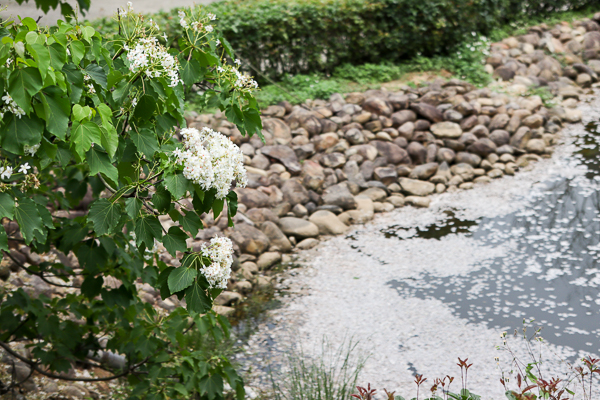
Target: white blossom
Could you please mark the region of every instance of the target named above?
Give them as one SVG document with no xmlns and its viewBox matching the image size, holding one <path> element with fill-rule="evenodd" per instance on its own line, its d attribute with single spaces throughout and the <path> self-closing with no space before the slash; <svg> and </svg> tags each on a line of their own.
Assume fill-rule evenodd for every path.
<svg viewBox="0 0 600 400">
<path fill-rule="evenodd" d="M 203 190 L 209 190 L 214 187 L 217 191 L 216 197 L 223 200 L 228 194 L 233 180 L 237 181 L 238 186 L 245 187 L 247 183 L 246 171 L 243 165 L 243 155 L 239 148 L 224 135 L 206 127 L 199 131 L 194 128 L 185 128 L 180 131 L 183 138 L 184 152 L 178 149 L 173 152 L 177 164 L 184 166 L 183 173 L 186 178 L 201 186 Z"/>
<path fill-rule="evenodd" d="M 26 163 L 21 165 L 19 168 L 18 173 L 20 173 L 27 174 L 29 169 L 31 169 L 31 166 L 26 161 Z"/>
<path fill-rule="evenodd" d="M 212 25 L 207 25 L 205 28 L 206 31 L 210 33 L 210 31 L 211 33 L 214 29 Z"/>
<path fill-rule="evenodd" d="M 8 166 L 4 167 L 0 167 L 0 178 L 3 179 L 10 179 L 10 176 L 11 178 L 13 172 L 13 168 L 11 166 Z"/>
<path fill-rule="evenodd" d="M 178 13 L 178 15 L 180 19 L 180 25 L 184 28 L 188 28 L 189 25 L 185 19 L 186 15 L 184 11 L 180 10 Z"/>
<path fill-rule="evenodd" d="M 127 59 L 130 64 L 129 68 L 133 73 L 143 71 L 148 77 L 164 77 L 171 80 L 169 86 L 173 87 L 178 85 L 180 81 L 178 70 L 178 63 L 176 59 L 168 53 L 166 48 L 159 43 L 157 38 L 140 38 L 133 49 L 127 48 Z"/>
<path fill-rule="evenodd" d="M 219 46 L 221 43 L 220 39 L 217 39 L 216 42 L 216 46 Z"/>
<path fill-rule="evenodd" d="M 212 238 L 209 245 L 203 244 L 201 250 L 201 255 L 208 258 L 211 260 L 211 264 L 200 269 L 200 273 L 204 275 L 211 287 L 215 287 L 225 289 L 231 274 L 231 267 L 233 260 L 233 248 L 231 240 L 225 237 L 217 237 Z"/>
<path fill-rule="evenodd" d="M 216 19 L 216 15 L 212 14 L 213 13 L 208 13 L 208 16 L 211 21 L 217 20 Z"/>
<path fill-rule="evenodd" d="M 2 97 L 2 101 L 5 103 L 5 107 L 3 109 L 3 113 L 7 111 L 10 112 L 16 116 L 17 116 L 20 120 L 23 115 L 25 115 L 25 111 L 20 107 L 17 104 L 10 95 L 8 93 Z"/>
<path fill-rule="evenodd" d="M 24 153 L 26 154 L 28 154 L 33 157 L 41 145 L 39 143 L 32 146 L 24 145 Z"/>
<path fill-rule="evenodd" d="M 235 59 L 235 64 L 240 65 L 241 63 L 242 62 L 238 59 Z"/>
</svg>

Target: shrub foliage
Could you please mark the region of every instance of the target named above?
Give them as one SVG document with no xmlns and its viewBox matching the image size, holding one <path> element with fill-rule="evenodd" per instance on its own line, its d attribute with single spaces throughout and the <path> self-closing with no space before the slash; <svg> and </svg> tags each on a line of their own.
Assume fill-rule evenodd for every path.
<svg viewBox="0 0 600 400">
<path fill-rule="evenodd" d="M 228 334 L 228 322 L 211 311 L 213 300 L 221 291 L 228 277 L 231 263 L 231 244 L 223 237 L 195 252 L 185 242 L 202 228 L 201 215 L 212 210 L 217 217 L 225 208 L 231 225 L 237 206 L 235 192 L 229 190 L 233 174 L 241 181 L 239 149 L 219 133 L 184 128 L 184 94 L 194 83 L 203 86 L 202 102 L 221 109 L 244 134 L 260 133 L 261 123 L 253 93 L 255 82 L 237 71 L 229 43 L 213 29 L 215 16 L 201 9 L 181 11 L 178 20 L 187 27 L 178 39 L 178 49 L 167 49 L 155 21 L 143 19 L 130 8 L 119 12 L 117 34 L 108 42 L 90 26 L 60 21 L 55 29 L 40 28 L 32 18 L 0 23 L 1 146 L 0 169 L 0 251 L 44 285 L 49 285 L 54 293 L 0 287 L 0 346 L 40 374 L 60 378 L 77 362 L 93 365 L 106 354 L 125 359 L 120 365 L 113 365 L 111 379 L 127 376 L 133 388 L 129 398 L 222 398 L 225 381 L 243 398 L 243 383 L 225 357 L 210 357 L 189 347 L 188 333 L 195 331 L 219 340 Z M 141 300 L 137 286 L 148 283 L 164 299 L 176 294 L 187 306 L 164 314 Z M 26 244 L 33 252 L 60 255 L 28 267 L 10 252 Z M 183 265 L 175 269 L 159 259 L 157 249 L 161 245 Z M 12 350 L 10 343 L 27 343 L 29 358 Z M 198 175 L 198 162 L 204 171 L 212 167 L 213 175 Z M 83 199 L 91 198 L 89 210 Z M 191 197 L 192 205 L 181 201 Z"/>
</svg>

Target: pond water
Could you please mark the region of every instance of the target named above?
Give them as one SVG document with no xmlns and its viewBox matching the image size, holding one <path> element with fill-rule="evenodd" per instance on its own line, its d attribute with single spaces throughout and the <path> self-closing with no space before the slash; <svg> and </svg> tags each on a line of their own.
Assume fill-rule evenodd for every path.
<svg viewBox="0 0 600 400">
<path fill-rule="evenodd" d="M 266 363 L 292 343 L 301 344 L 305 349 L 317 344 L 326 336 L 335 340 L 351 336 L 369 346 L 371 354 L 363 372 L 361 382 L 405 393 L 417 373 L 433 378 L 456 372 L 456 357 L 467 357 L 477 368 L 469 374 L 470 386 L 486 398 L 502 398 L 504 389 L 498 382 L 500 373 L 494 359 L 501 331 L 521 328 L 524 320 L 535 319 L 534 326 L 541 326 L 548 350 L 544 365 L 550 375 L 564 377 L 568 368 L 562 360 L 573 360 L 587 354 L 600 355 L 600 98 L 581 105 L 585 118 L 584 124 L 572 125 L 563 131 L 563 142 L 552 157 L 541 161 L 512 177 L 506 177 L 470 190 L 434 196 L 429 209 L 402 208 L 390 213 L 377 215 L 373 222 L 353 229 L 348 235 L 333 238 L 310 250 L 299 254 L 306 268 L 283 280 L 279 288 L 290 294 L 282 299 L 283 307 L 274 312 L 270 324 L 265 324 L 246 348 Z M 513 344 L 525 355 L 523 342 Z"/>
</svg>

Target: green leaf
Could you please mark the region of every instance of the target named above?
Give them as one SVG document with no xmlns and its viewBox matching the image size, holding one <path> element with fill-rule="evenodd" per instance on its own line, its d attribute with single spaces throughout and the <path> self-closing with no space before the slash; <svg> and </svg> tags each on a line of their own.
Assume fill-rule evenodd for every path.
<svg viewBox="0 0 600 400">
<path fill-rule="evenodd" d="M 262 124 L 259 111 L 256 109 L 246 107 L 243 112 L 244 123 L 244 127 L 249 136 L 251 136 L 256 133 L 257 133 L 262 140 L 264 140 L 262 133 Z"/>
<path fill-rule="evenodd" d="M 212 306 L 212 302 L 200 285 L 199 285 L 197 281 L 188 287 L 185 293 L 185 297 L 188 311 L 193 311 L 199 314 L 204 314 L 211 310 Z"/>
<path fill-rule="evenodd" d="M 118 202 L 113 203 L 108 200 L 103 198 L 95 201 L 91 206 L 87 217 L 88 221 L 91 221 L 97 236 L 114 233 L 113 232 L 118 223 L 121 215 L 121 206 Z"/>
<path fill-rule="evenodd" d="M 125 201 L 125 210 L 129 217 L 133 219 L 137 218 L 138 215 L 143 205 L 141 200 L 137 198 L 127 198 Z"/>
<path fill-rule="evenodd" d="M 161 241 L 162 233 L 162 227 L 158 219 L 154 216 L 146 216 L 135 221 L 135 230 L 137 247 L 144 243 L 148 248 L 152 248 L 154 245 L 154 239 Z"/>
<path fill-rule="evenodd" d="M 189 393 L 185 387 L 182 383 L 177 382 L 173 387 L 175 391 L 176 391 L 183 396 L 185 396 L 185 398 L 189 398 Z"/>
<path fill-rule="evenodd" d="M 85 40 L 91 43 L 91 39 L 94 34 L 95 34 L 95 30 L 93 27 L 89 26 L 86 26 L 81 29 L 82 31 L 82 35 Z"/>
<path fill-rule="evenodd" d="M 47 228 L 54 229 L 54 224 L 52 216 L 50 212 L 45 206 L 46 205 L 38 204 L 37 203 L 37 207 L 41 218 L 43 223 Z"/>
<path fill-rule="evenodd" d="M 171 203 L 171 196 L 167 190 L 161 185 L 157 186 L 155 194 L 152 197 L 152 201 L 154 206 L 160 214 L 167 212 L 170 207 Z"/>
<path fill-rule="evenodd" d="M 172 267 L 168 267 L 160 273 L 158 277 L 156 285 L 160 290 L 161 297 L 163 300 L 171 296 L 171 294 L 168 285 L 168 278 L 170 274 L 176 268 Z"/>
<path fill-rule="evenodd" d="M 182 172 L 178 172 L 177 174 L 169 175 L 165 176 L 165 184 L 167 189 L 173 196 L 177 200 L 183 197 L 187 191 L 189 187 L 189 180 L 184 176 Z"/>
<path fill-rule="evenodd" d="M 139 151 L 146 156 L 151 158 L 154 154 L 159 148 L 156 136 L 153 132 L 147 129 L 141 129 L 139 133 L 134 131 L 130 131 L 130 136 Z"/>
<path fill-rule="evenodd" d="M 234 191 L 230 191 L 226 197 L 227 204 L 228 218 L 228 225 L 229 227 L 233 227 L 233 218 L 236 214 L 238 209 L 238 200 L 237 193 Z"/>
<path fill-rule="evenodd" d="M 116 185 L 118 184 L 118 170 L 110 161 L 108 154 L 102 152 L 95 148 L 91 148 L 87 153 L 87 160 L 89 164 L 90 170 L 90 176 L 94 176 L 99 173 L 103 173 L 105 175 Z"/>
<path fill-rule="evenodd" d="M 221 376 L 217 374 L 213 374 L 200 379 L 199 386 L 201 391 L 201 395 L 207 395 L 208 399 L 211 400 L 221 396 L 223 392 L 223 380 Z"/>
<path fill-rule="evenodd" d="M 148 95 L 144 95 L 139 99 L 138 103 L 135 108 L 134 113 L 134 117 L 143 120 L 147 120 L 153 117 L 156 110 L 156 101 L 153 97 Z"/>
<path fill-rule="evenodd" d="M 28 114 L 31 109 L 31 97 L 37 93 L 42 88 L 43 80 L 39 72 L 36 68 L 29 67 L 22 69 L 16 69 L 12 71 L 9 80 L 8 92 L 16 103 Z"/>
<path fill-rule="evenodd" d="M 0 225 L 0 250 L 8 251 L 9 250 L 8 243 L 8 237 L 3 225 Z"/>
<path fill-rule="evenodd" d="M 51 133 L 63 140 L 65 139 L 68 127 L 69 120 L 70 102 L 68 97 L 63 95 L 58 87 L 50 87 L 44 89 L 40 96 L 45 111 L 46 129 Z"/>
<path fill-rule="evenodd" d="M 202 222 L 198 215 L 193 211 L 189 211 L 185 213 L 185 215 L 180 217 L 180 222 L 184 230 L 188 232 L 195 238 L 198 232 L 203 226 Z"/>
<path fill-rule="evenodd" d="M 114 70 L 110 71 L 107 77 L 107 89 L 111 89 L 115 84 L 121 81 L 124 77 L 122 73 L 118 70 Z"/>
<path fill-rule="evenodd" d="M 72 103 L 78 103 L 80 99 L 83 92 L 83 83 L 84 85 L 83 75 L 77 67 L 71 63 L 64 65 L 62 72 L 64 73 L 67 80 L 70 84 L 69 86 L 70 90 L 70 98 Z"/>
<path fill-rule="evenodd" d="M 28 50 L 32 55 L 38 66 L 38 69 L 43 80 L 44 79 L 49 69 L 51 60 L 50 53 L 47 46 L 35 43 L 27 45 Z"/>
<path fill-rule="evenodd" d="M 20 198 L 18 205 L 15 209 L 15 216 L 26 244 L 30 244 L 34 237 L 36 230 L 42 234 L 46 234 L 43 228 L 43 223 L 36 205 L 34 201 L 28 198 Z"/>
<path fill-rule="evenodd" d="M 107 77 L 102 67 L 97 64 L 89 64 L 84 70 L 95 82 L 103 88 L 107 87 Z"/>
<path fill-rule="evenodd" d="M 101 276 L 95 278 L 91 275 L 86 277 L 81 285 L 81 293 L 89 299 L 92 299 L 99 295 L 100 295 L 103 284 L 103 277 Z"/>
<path fill-rule="evenodd" d="M 4 218 L 13 219 L 15 210 L 15 203 L 13 197 L 9 193 L 3 192 L 5 193 L 0 193 L 0 219 Z"/>
<path fill-rule="evenodd" d="M 71 137 L 72 146 L 83 161 L 86 152 L 91 148 L 91 144 L 94 143 L 101 144 L 101 130 L 96 124 L 90 121 L 87 121 L 82 124 L 78 123 L 74 123 L 72 128 Z"/>
<path fill-rule="evenodd" d="M 55 70 L 60 71 L 67 60 L 67 55 L 66 50 L 64 46 L 58 43 L 52 43 L 48 48 L 50 56 L 50 61 L 52 66 Z"/>
<path fill-rule="evenodd" d="M 82 106 L 78 104 L 74 104 L 72 110 L 72 120 L 75 122 L 79 122 L 85 119 L 91 119 L 93 115 L 91 108 L 88 106 L 82 107 Z"/>
<path fill-rule="evenodd" d="M 69 46 L 71 50 L 71 55 L 73 60 L 76 65 L 80 64 L 81 60 L 84 58 L 85 54 L 85 45 L 81 41 L 75 40 L 69 44 Z"/>
<path fill-rule="evenodd" d="M 194 84 L 201 81 L 205 77 L 201 73 L 201 68 L 200 63 L 196 60 L 192 58 L 189 62 L 182 54 L 179 58 L 180 63 L 181 67 L 179 72 L 181 77 L 185 84 L 190 87 Z"/>
<path fill-rule="evenodd" d="M 15 154 L 23 155 L 23 146 L 27 145 L 31 146 L 40 143 L 44 127 L 43 121 L 35 115 L 27 116 L 23 116 L 20 118 L 15 117 L 13 114 L 9 114 L 5 119 L 4 123 L 0 128 L 0 136 L 2 139 L 2 149 Z"/>
<path fill-rule="evenodd" d="M 214 218 L 216 219 L 221 213 L 223 209 L 224 203 L 224 199 L 215 199 L 215 200 L 212 205 L 213 215 Z"/>
<path fill-rule="evenodd" d="M 101 130 L 102 134 L 101 139 L 101 143 L 104 148 L 108 153 L 111 159 L 117 151 L 119 139 L 118 134 L 112 122 L 112 112 L 106 104 L 102 103 L 97 108 L 101 118 L 102 122 L 102 127 L 105 128 Z"/>
<path fill-rule="evenodd" d="M 189 287 L 193 282 L 198 273 L 196 269 L 187 267 L 186 268 L 185 264 L 178 268 L 177 268 L 171 272 L 168 278 L 168 286 L 171 293 L 172 294 L 176 293 L 185 289 Z"/>
<path fill-rule="evenodd" d="M 175 258 L 176 251 L 185 252 L 187 249 L 186 239 L 189 237 L 177 226 L 172 226 L 169 230 L 167 234 L 163 238 L 163 244 L 169 253 Z"/>
</svg>

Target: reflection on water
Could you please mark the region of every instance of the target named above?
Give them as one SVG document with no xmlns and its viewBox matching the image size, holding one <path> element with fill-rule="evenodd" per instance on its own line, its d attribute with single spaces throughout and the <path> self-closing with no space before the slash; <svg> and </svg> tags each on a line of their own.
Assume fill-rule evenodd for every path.
<svg viewBox="0 0 600 400">
<path fill-rule="evenodd" d="M 388 237 L 406 238 L 410 237 L 437 238 L 450 234 L 469 235 L 482 244 L 494 246 L 504 243 L 514 243 L 512 252 L 469 274 L 442 278 L 426 276 L 418 280 L 394 280 L 389 283 L 402 294 L 424 298 L 434 297 L 451 306 L 458 315 L 475 322 L 486 322 L 491 326 L 514 328 L 520 326 L 524 318 L 533 318 L 544 327 L 541 334 L 557 345 L 567 345 L 577 350 L 600 352 L 600 196 L 598 191 L 600 180 L 600 123 L 589 123 L 576 140 L 578 149 L 573 156 L 589 169 L 585 176 L 546 182 L 546 188 L 533 198 L 528 207 L 512 214 L 494 218 L 484 218 L 478 221 L 458 221 L 451 213 L 444 223 L 411 232 L 393 226 L 381 232 Z"/>
</svg>

